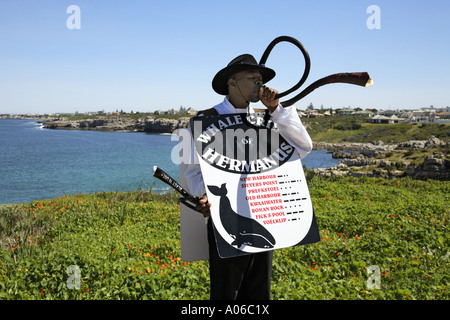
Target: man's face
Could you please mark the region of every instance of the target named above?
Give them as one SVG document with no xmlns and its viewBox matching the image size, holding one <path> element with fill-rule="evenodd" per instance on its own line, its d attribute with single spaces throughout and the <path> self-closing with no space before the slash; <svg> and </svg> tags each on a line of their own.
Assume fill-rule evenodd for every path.
<svg viewBox="0 0 450 320">
<path fill-rule="evenodd" d="M 259 101 L 259 90 L 263 84 L 261 75 L 259 71 L 242 71 L 235 74 L 234 78 L 238 87 L 242 95 L 250 102 L 254 103 Z"/>
</svg>

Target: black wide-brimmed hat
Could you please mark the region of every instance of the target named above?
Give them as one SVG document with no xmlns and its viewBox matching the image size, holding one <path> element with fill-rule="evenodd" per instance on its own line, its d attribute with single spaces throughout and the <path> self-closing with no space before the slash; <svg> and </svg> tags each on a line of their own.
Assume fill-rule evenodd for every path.
<svg viewBox="0 0 450 320">
<path fill-rule="evenodd" d="M 263 83 L 267 82 L 274 78 L 276 74 L 274 70 L 258 64 L 253 56 L 249 54 L 244 54 L 239 56 L 234 59 L 224 68 L 217 73 L 213 79 L 212 84 L 214 91 L 222 95 L 227 95 L 228 93 L 227 81 L 232 75 L 238 72 L 245 70 L 256 70 L 260 72 L 262 76 Z"/>
</svg>

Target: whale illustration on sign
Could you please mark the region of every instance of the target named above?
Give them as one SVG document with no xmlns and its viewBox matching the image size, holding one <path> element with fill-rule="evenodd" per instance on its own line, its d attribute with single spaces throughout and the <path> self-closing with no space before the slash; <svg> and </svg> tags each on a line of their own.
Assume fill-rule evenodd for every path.
<svg viewBox="0 0 450 320">
<path fill-rule="evenodd" d="M 243 245 L 268 249 L 273 248 L 276 242 L 273 236 L 266 228 L 256 221 L 250 218 L 239 215 L 232 208 L 230 202 L 227 196 L 226 182 L 219 187 L 208 184 L 208 188 L 212 194 L 220 197 L 219 207 L 220 217 L 220 221 L 225 231 L 235 240 L 230 244 L 239 248 Z"/>
</svg>

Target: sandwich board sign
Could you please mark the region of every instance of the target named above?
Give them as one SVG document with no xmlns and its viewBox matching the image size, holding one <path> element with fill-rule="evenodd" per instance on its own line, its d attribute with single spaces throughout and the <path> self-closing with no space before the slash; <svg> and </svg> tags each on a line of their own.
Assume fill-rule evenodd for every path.
<svg viewBox="0 0 450 320">
<path fill-rule="evenodd" d="M 196 117 L 191 119 L 190 126 L 209 202 L 211 203 L 211 217 L 219 255 L 224 258 L 272 250 L 318 242 L 320 238 L 309 192 L 299 154 L 279 133 L 274 123 L 257 114 L 227 114 Z"/>
</svg>

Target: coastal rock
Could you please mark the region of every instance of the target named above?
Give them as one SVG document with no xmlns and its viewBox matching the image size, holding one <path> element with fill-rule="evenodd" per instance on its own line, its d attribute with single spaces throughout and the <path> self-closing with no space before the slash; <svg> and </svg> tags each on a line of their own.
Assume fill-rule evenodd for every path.
<svg viewBox="0 0 450 320">
<path fill-rule="evenodd" d="M 318 142 L 313 144 L 313 149 L 325 149 L 333 151 L 333 157 L 338 158 L 355 158 L 355 156 L 345 154 L 342 150 L 351 151 L 356 151 L 365 156 L 373 158 L 384 153 L 394 150 L 398 145 L 391 145 L 385 144 L 381 141 L 377 141 L 372 143 L 332 143 Z"/>
<path fill-rule="evenodd" d="M 318 142 L 314 142 L 313 144 L 313 148 L 317 150 L 321 149 L 325 149 L 333 151 L 347 150 L 350 151 L 359 151 L 363 148 L 366 147 L 370 147 L 374 146 L 370 143 L 338 143 Z"/>
<path fill-rule="evenodd" d="M 424 180 L 430 179 L 446 181 L 450 180 L 450 161 L 442 158 L 438 155 L 434 154 L 436 155 L 426 157 L 423 163 L 415 167 L 406 169 L 405 173 L 413 178 L 413 179 Z"/>
<path fill-rule="evenodd" d="M 333 158 L 342 159 L 353 159 L 357 158 L 358 154 L 354 152 L 352 152 L 349 154 L 339 150 L 337 150 L 332 152 L 332 156 Z"/>
<path fill-rule="evenodd" d="M 428 140 L 412 140 L 395 144 L 386 144 L 381 141 L 375 141 L 371 143 L 338 143 L 316 142 L 312 145 L 314 149 L 324 149 L 331 150 L 336 158 L 353 158 L 341 151 L 345 150 L 352 151 L 356 151 L 365 156 L 372 158 L 374 158 L 384 153 L 396 150 L 414 150 L 427 148 L 446 144 L 444 142 L 435 136 L 431 136 Z M 449 145 L 450 141 L 446 143 Z"/>
<path fill-rule="evenodd" d="M 155 133 L 171 133 L 175 130 L 181 128 L 187 128 L 189 121 L 189 117 L 183 117 L 179 119 L 172 119 L 148 117 L 141 119 L 136 119 L 120 117 L 112 117 L 106 118 L 80 120 L 54 119 L 52 120 L 43 122 L 45 128 L 52 129 L 78 129 L 91 130 L 114 131 L 129 131 Z"/>
<path fill-rule="evenodd" d="M 372 161 L 369 159 L 361 155 L 360 155 L 355 159 L 345 159 L 341 162 L 347 166 L 358 166 L 356 167 L 368 166 L 372 164 Z"/>
<path fill-rule="evenodd" d="M 343 159 L 339 164 L 327 169 L 315 169 L 314 173 L 318 175 L 327 177 L 336 176 L 348 176 L 359 177 L 363 176 L 374 177 L 393 178 L 397 177 L 408 176 L 418 180 L 425 180 L 429 179 L 446 181 L 450 181 L 450 160 L 447 160 L 442 152 L 436 152 L 431 156 L 425 157 L 423 163 L 410 167 L 411 160 L 404 160 L 399 162 L 382 159 L 374 159 L 360 154 L 356 159 Z"/>
<path fill-rule="evenodd" d="M 395 149 L 421 149 L 436 146 L 438 146 L 445 143 L 435 136 L 431 136 L 429 139 L 425 140 L 412 140 L 400 143 L 396 145 Z"/>
</svg>

